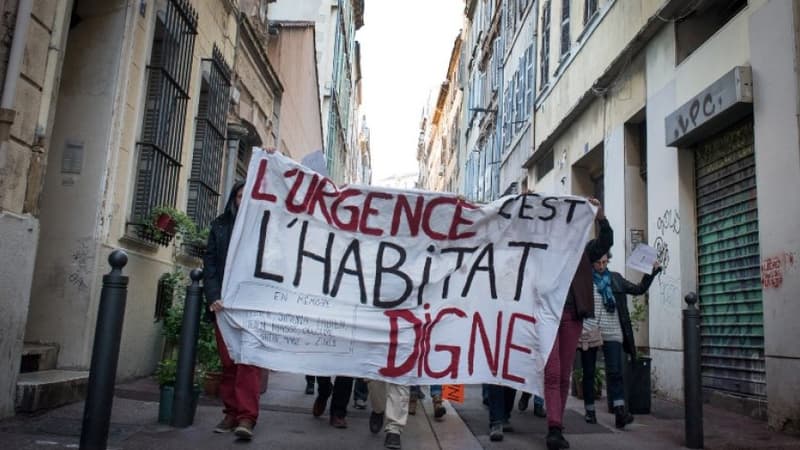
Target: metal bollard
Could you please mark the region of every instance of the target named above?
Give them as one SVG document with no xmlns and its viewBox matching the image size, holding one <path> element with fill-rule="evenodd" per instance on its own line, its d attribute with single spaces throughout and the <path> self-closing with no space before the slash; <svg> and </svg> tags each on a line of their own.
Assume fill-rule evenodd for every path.
<svg viewBox="0 0 800 450">
<path fill-rule="evenodd" d="M 195 411 L 193 382 L 199 330 L 202 308 L 202 289 L 199 284 L 203 274 L 201 269 L 195 269 L 190 272 L 191 283 L 186 289 L 186 294 L 183 319 L 181 329 L 179 351 L 173 405 L 172 426 L 184 428 L 192 425 Z"/>
<path fill-rule="evenodd" d="M 103 283 L 96 325 L 88 386 L 88 391 L 83 414 L 80 443 L 80 450 L 106 449 L 113 398 L 115 381 L 127 293 L 128 277 L 122 275 L 122 269 L 127 263 L 127 254 L 121 250 L 115 250 L 110 255 L 108 260 L 112 268 L 111 272 L 103 277 Z"/>
<path fill-rule="evenodd" d="M 695 305 L 698 301 L 697 296 L 693 291 L 684 297 L 688 307 L 683 310 L 684 369 L 685 436 L 685 447 L 693 449 L 703 448 L 703 420 L 701 364 L 701 323 L 700 312 Z"/>
</svg>

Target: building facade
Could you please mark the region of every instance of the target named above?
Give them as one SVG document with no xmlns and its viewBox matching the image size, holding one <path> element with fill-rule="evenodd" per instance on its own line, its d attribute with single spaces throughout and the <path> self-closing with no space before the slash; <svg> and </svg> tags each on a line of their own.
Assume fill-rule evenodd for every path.
<svg viewBox="0 0 800 450">
<path fill-rule="evenodd" d="M 540 79 L 535 107 L 535 147 L 525 164 L 537 189 L 601 197 L 616 233 L 614 270 L 625 271 L 625 258 L 637 242 L 647 242 L 657 250 L 664 269 L 649 293 L 649 323 L 639 331 L 651 354 L 655 389 L 681 399 L 683 348 L 680 315 L 686 293 L 698 292 L 702 314 L 702 352 L 703 384 L 706 397 L 765 419 L 775 428 L 795 431 L 800 389 L 787 388 L 785 375 L 797 370 L 800 355 L 791 350 L 791 326 L 787 320 L 798 309 L 793 301 L 800 289 L 798 282 L 789 281 L 798 247 L 794 231 L 800 221 L 800 209 L 774 201 L 777 193 L 800 183 L 797 122 L 785 122 L 797 113 L 796 37 L 798 12 L 795 2 L 741 1 L 542 2 L 539 14 L 562 18 L 555 41 L 551 36 L 548 79 Z"/>
<path fill-rule="evenodd" d="M 280 152 L 300 162 L 308 154 L 314 151 L 323 151 L 323 138 L 320 99 L 318 94 L 319 78 L 317 72 L 315 26 L 313 22 L 303 21 L 270 21 L 272 32 L 269 38 L 268 54 L 270 60 L 276 67 L 284 87 L 284 97 L 288 100 L 281 103 L 279 135 L 280 141 L 277 146 Z"/>
<path fill-rule="evenodd" d="M 358 106 L 355 92 L 357 79 L 355 70 L 360 70 L 358 61 L 359 53 L 356 46 L 355 33 L 363 24 L 364 0 L 339 0 L 335 1 L 321 0 L 303 1 L 281 0 L 270 7 L 270 20 L 281 21 L 302 21 L 313 22 L 315 26 L 319 88 L 322 115 L 324 151 L 326 157 L 329 176 L 338 184 L 347 182 L 350 174 L 348 168 L 354 167 L 353 160 L 361 157 L 353 148 L 354 138 L 358 134 L 357 113 Z"/>
<path fill-rule="evenodd" d="M 70 22 L 71 1 L 58 2 L 6 1 L 2 6 L 5 19 L 0 25 L 2 35 L 7 37 L 0 46 L 0 75 L 3 81 L 0 103 L 0 234 L 2 241 L 0 249 L 0 324 L 0 353 L 6 356 L 6 362 L 0 369 L 0 418 L 14 415 L 16 383 L 20 370 L 35 262 L 41 226 L 41 208 L 40 201 L 49 154 L 51 150 L 50 139 L 60 85 L 56 77 L 64 62 L 63 49 Z"/>
<path fill-rule="evenodd" d="M 602 200 L 616 236 L 611 267 L 635 280 L 642 275 L 626 268 L 626 257 L 640 241 L 655 247 L 664 270 L 655 281 L 647 297 L 635 300 L 645 307 L 636 340 L 651 358 L 653 389 L 678 400 L 683 396 L 683 343 L 681 337 L 681 310 L 688 292 L 698 293 L 702 315 L 702 362 L 705 399 L 767 420 L 774 429 L 797 432 L 800 389 L 792 380 L 800 365 L 792 319 L 800 307 L 794 300 L 800 292 L 797 270 L 799 208 L 795 202 L 780 201 L 783 193 L 796 191 L 800 182 L 797 55 L 800 8 L 796 2 L 757 0 L 646 0 L 634 2 L 611 0 L 466 1 L 463 61 L 464 76 L 461 162 L 464 168 L 463 193 L 474 201 L 486 201 L 504 193 L 526 190 L 597 197 Z M 492 79 L 491 37 L 502 55 L 499 84 Z M 492 115 L 498 116 L 500 136 L 490 140 Z M 432 144 L 433 132 L 424 132 L 423 149 Z M 441 169 L 435 163 L 425 170 L 429 174 Z M 499 174 L 491 165 L 499 154 Z"/>
<path fill-rule="evenodd" d="M 13 415 L 17 383 L 32 384 L 32 372 L 47 370 L 49 382 L 85 387 L 103 276 L 110 270 L 107 259 L 113 249 L 125 249 L 129 259 L 123 273 L 130 277 L 117 376 L 122 379 L 151 374 L 162 353 L 161 318 L 169 304 L 160 287 L 166 274 L 200 266 L 201 240 L 153 234 L 154 211 L 168 209 L 184 215 L 201 230 L 222 210 L 233 181 L 245 179 L 252 146 L 275 146 L 291 157 L 302 158 L 293 148 L 322 149 L 322 141 L 314 29 L 300 27 L 296 36 L 282 41 L 267 19 L 274 0 L 161 0 L 150 2 L 79 0 L 52 3 L 21 0 L 2 4 L 13 24 L 2 31 L 11 37 L 0 49 L 6 52 L 8 63 L 0 68 L 5 80 L 0 114 L 2 207 L 0 226 L 4 239 L 0 255 L 7 262 L 1 270 L 2 350 L 12 361 L 0 371 L 0 416 Z M 289 46 L 280 58 L 282 75 L 267 55 L 269 46 Z M 281 121 L 282 111 L 292 120 Z"/>
<path fill-rule="evenodd" d="M 458 165 L 461 131 L 460 126 L 462 105 L 461 100 L 462 91 L 459 85 L 459 65 L 461 53 L 461 34 L 454 42 L 447 70 L 445 80 L 441 85 L 433 104 L 427 107 L 423 117 L 420 142 L 418 146 L 419 177 L 418 186 L 423 189 L 435 191 L 450 192 L 463 192 L 459 187 L 461 169 Z"/>
</svg>

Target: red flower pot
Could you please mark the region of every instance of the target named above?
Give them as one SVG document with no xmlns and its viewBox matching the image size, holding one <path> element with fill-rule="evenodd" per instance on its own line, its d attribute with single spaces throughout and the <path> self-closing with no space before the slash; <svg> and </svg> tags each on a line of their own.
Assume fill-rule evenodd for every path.
<svg viewBox="0 0 800 450">
<path fill-rule="evenodd" d="M 154 226 L 162 232 L 171 236 L 175 234 L 176 225 L 176 221 L 169 215 L 165 213 L 161 213 L 156 219 Z"/>
</svg>

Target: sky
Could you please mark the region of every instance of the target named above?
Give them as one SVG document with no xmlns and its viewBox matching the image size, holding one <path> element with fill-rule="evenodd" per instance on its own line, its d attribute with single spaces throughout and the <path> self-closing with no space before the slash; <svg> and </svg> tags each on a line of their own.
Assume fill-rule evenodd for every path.
<svg viewBox="0 0 800 450">
<path fill-rule="evenodd" d="M 445 79 L 452 46 L 462 27 L 464 0 L 408 0 L 399 2 L 386 0 L 366 0 L 364 26 L 357 32 L 356 39 L 361 43 L 362 85 L 362 105 L 370 133 L 373 175 L 373 184 L 379 184 L 387 177 L 418 172 L 416 152 L 422 112 L 432 95 L 438 94 L 439 87 Z"/>
</svg>

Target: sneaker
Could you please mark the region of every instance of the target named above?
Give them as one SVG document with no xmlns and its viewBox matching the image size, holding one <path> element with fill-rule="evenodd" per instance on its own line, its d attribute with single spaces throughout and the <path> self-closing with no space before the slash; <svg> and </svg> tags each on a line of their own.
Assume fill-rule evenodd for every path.
<svg viewBox="0 0 800 450">
<path fill-rule="evenodd" d="M 354 402 L 354 407 L 357 409 L 365 409 L 366 407 L 366 403 L 364 400 L 360 399 L 355 399 Z"/>
<path fill-rule="evenodd" d="M 490 426 L 490 434 L 489 432 L 490 441 L 497 442 L 502 441 L 504 437 L 503 432 L 503 423 L 495 423 Z"/>
<path fill-rule="evenodd" d="M 376 434 L 381 431 L 383 427 L 384 419 L 384 413 L 378 413 L 372 412 L 370 415 L 369 424 L 369 428 L 372 433 Z"/>
<path fill-rule="evenodd" d="M 434 416 L 437 420 L 441 418 L 446 414 L 446 410 L 443 404 L 442 400 L 441 395 L 433 395 L 432 398 L 434 412 Z"/>
<path fill-rule="evenodd" d="M 556 450 L 567 449 L 569 448 L 569 444 L 563 436 L 561 429 L 557 427 L 550 427 L 548 433 L 546 437 L 546 444 L 548 450 Z"/>
<path fill-rule="evenodd" d="M 234 433 L 237 438 L 244 440 L 251 440 L 253 436 L 253 431 L 254 423 L 251 421 L 246 419 L 239 422 L 237 427 L 235 428 Z"/>
<path fill-rule="evenodd" d="M 331 415 L 329 421 L 331 426 L 335 428 L 344 429 L 348 427 L 347 421 L 346 421 L 345 417 L 335 416 Z"/>
<path fill-rule="evenodd" d="M 417 403 L 417 397 L 414 395 L 409 396 L 408 413 L 410 415 L 415 415 L 416 411 Z"/>
<path fill-rule="evenodd" d="M 327 404 L 328 399 L 323 397 L 317 396 L 313 405 L 312 412 L 313 417 L 319 417 L 324 414 Z"/>
<path fill-rule="evenodd" d="M 388 449 L 393 449 L 397 450 L 401 449 L 401 443 L 400 434 L 396 433 L 388 432 L 385 437 L 384 447 Z"/>
<path fill-rule="evenodd" d="M 634 420 L 633 416 L 627 411 L 624 406 L 614 406 L 615 421 L 615 425 L 617 429 L 622 429 L 628 424 L 632 423 Z"/>
<path fill-rule="evenodd" d="M 314 393 L 314 382 L 309 382 L 306 384 L 305 393 L 307 395 L 313 395 Z"/>
<path fill-rule="evenodd" d="M 530 395 L 526 393 L 523 393 L 520 398 L 518 402 L 518 407 L 519 411 L 526 411 L 529 405 Z"/>
<path fill-rule="evenodd" d="M 592 424 L 596 424 L 597 422 L 596 415 L 595 411 L 586 411 L 585 418 L 586 423 Z"/>
<path fill-rule="evenodd" d="M 514 427 L 513 427 L 508 419 L 507 419 L 502 422 L 502 430 L 505 432 L 514 432 Z"/>
<path fill-rule="evenodd" d="M 213 431 L 215 433 L 227 433 L 233 431 L 237 424 L 236 419 L 232 416 L 226 415 L 221 422 L 217 424 Z"/>
<path fill-rule="evenodd" d="M 546 409 L 545 411 L 544 405 L 540 404 L 534 404 L 534 407 L 533 412 L 534 416 L 541 418 L 546 418 L 547 416 Z"/>
</svg>

